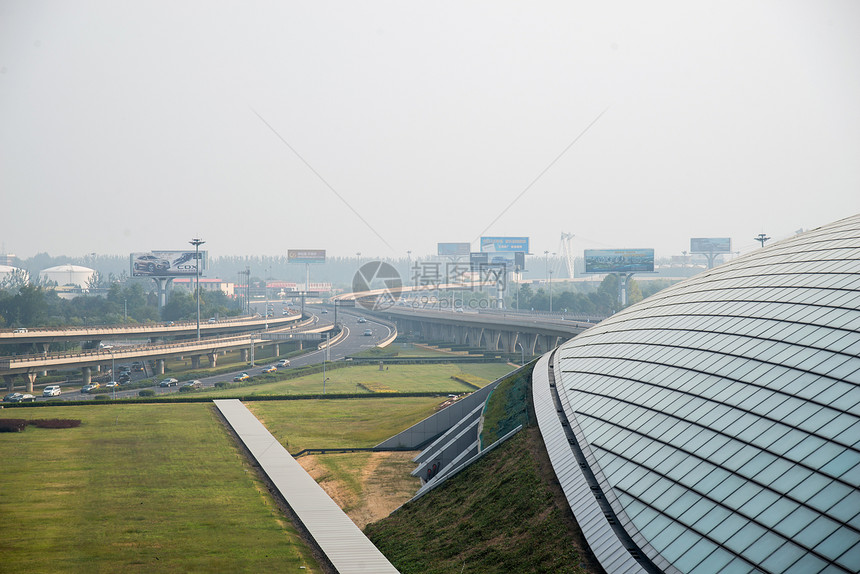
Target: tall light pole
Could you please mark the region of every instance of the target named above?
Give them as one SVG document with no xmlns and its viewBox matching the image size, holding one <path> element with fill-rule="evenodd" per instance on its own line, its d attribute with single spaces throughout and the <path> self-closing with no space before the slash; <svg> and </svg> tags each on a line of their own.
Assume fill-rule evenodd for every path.
<svg viewBox="0 0 860 574">
<path fill-rule="evenodd" d="M 760 233 L 754 240 L 758 241 L 761 243 L 761 247 L 763 248 L 766 241 L 770 240 L 771 238 L 765 235 L 767 234 L 763 233 Z"/>
<path fill-rule="evenodd" d="M 200 340 L 201 336 L 200 331 L 200 293 L 199 289 L 200 267 L 199 246 L 205 243 L 205 241 L 199 238 L 193 238 L 189 243 L 195 247 L 196 273 L 196 293 L 197 303 L 196 322 L 197 340 Z"/>
<path fill-rule="evenodd" d="M 550 286 L 549 288 L 551 289 L 551 286 L 549 274 L 548 259 L 549 253 L 548 249 L 544 251 L 545 259 L 545 275 L 547 279 L 547 281 Z"/>
</svg>

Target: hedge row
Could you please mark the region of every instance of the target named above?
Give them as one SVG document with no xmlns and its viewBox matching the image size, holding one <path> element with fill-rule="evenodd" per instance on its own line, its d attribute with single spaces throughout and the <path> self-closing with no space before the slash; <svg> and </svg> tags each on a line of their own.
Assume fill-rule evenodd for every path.
<svg viewBox="0 0 860 574">
<path fill-rule="evenodd" d="M 47 428 L 51 429 L 66 428 L 72 428 L 80 426 L 82 420 L 72 419 L 38 419 L 34 420 L 18 419 L 0 419 L 0 432 L 21 432 L 28 425 L 36 426 L 38 428 Z"/>
</svg>

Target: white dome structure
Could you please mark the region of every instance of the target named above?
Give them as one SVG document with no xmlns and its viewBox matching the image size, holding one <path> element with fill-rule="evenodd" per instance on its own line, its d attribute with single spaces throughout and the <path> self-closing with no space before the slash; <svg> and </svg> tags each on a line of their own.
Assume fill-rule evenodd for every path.
<svg viewBox="0 0 860 574">
<path fill-rule="evenodd" d="M 53 281 L 59 286 L 65 286 L 69 285 L 86 288 L 88 282 L 95 273 L 93 269 L 81 266 L 69 264 L 65 264 L 45 269 L 40 272 L 40 279 L 44 281 Z"/>
<path fill-rule="evenodd" d="M 667 572 L 677 574 L 859 572 L 860 568 L 860 219 L 857 215 L 763 248 L 673 286 L 613 316 L 544 356 L 535 371 L 534 394 L 540 429 L 558 477 L 586 539 L 607 572 Z"/>
</svg>

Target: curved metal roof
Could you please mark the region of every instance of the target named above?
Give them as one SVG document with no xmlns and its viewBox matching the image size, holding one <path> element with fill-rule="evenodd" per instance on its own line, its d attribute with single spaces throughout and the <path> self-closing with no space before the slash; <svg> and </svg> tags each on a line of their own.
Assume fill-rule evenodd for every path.
<svg viewBox="0 0 860 574">
<path fill-rule="evenodd" d="M 552 365 L 560 406 L 586 462 L 563 472 L 593 474 L 617 520 L 643 553 L 663 570 L 691 573 L 720 572 L 860 572 L 860 216 L 855 216 L 772 245 L 676 285 L 616 315 L 558 348 Z M 606 531 L 606 517 L 582 528 Z"/>
</svg>

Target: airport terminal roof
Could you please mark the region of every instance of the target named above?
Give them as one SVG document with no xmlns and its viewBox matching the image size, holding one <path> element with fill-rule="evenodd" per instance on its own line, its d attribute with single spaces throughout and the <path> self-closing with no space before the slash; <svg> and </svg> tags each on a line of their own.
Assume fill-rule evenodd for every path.
<svg viewBox="0 0 860 574">
<path fill-rule="evenodd" d="M 621 525 L 655 566 L 667 572 L 860 572 L 860 214 L 776 243 L 671 287 L 619 313 L 561 346 L 554 357 L 554 374 L 565 416 Z M 587 538 L 608 532 L 605 520 L 582 526 Z M 585 472 L 580 464 L 563 472 Z"/>
</svg>

